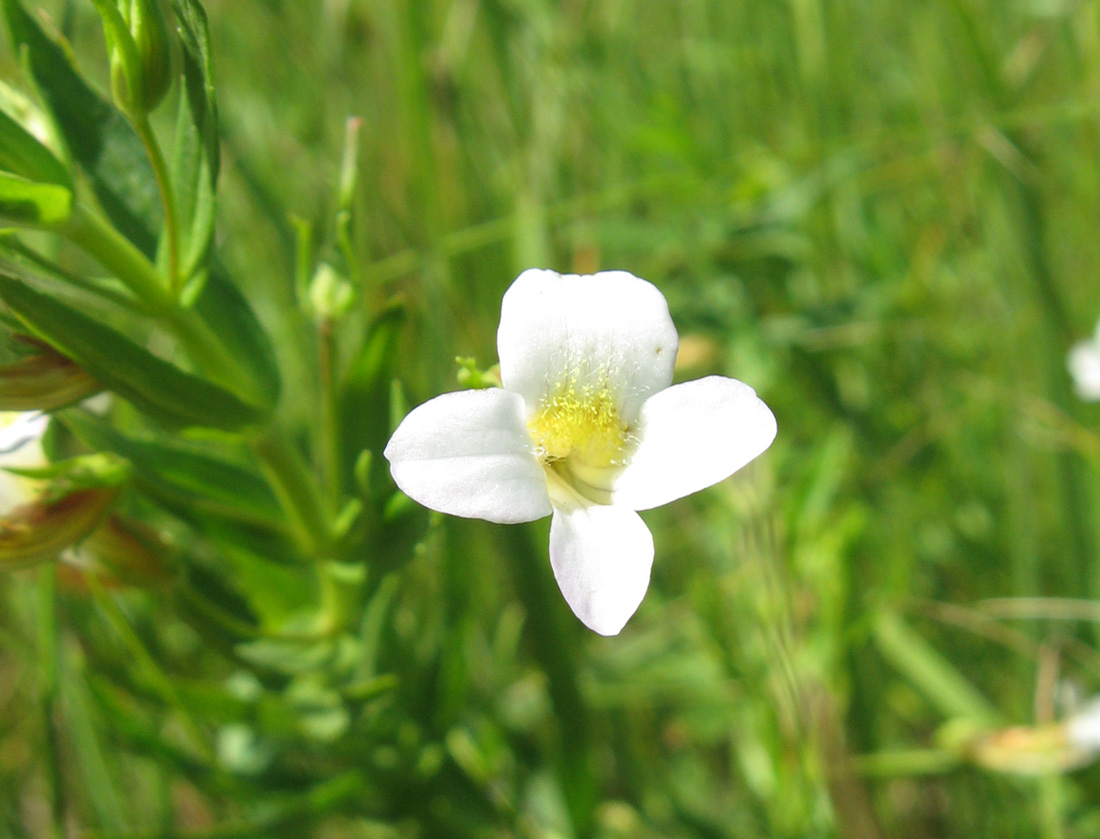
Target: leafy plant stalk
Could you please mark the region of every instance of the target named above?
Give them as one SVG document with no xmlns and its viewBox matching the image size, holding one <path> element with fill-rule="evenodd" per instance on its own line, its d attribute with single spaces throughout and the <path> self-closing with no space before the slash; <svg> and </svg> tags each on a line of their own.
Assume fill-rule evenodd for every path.
<svg viewBox="0 0 1100 839">
<path fill-rule="evenodd" d="M 146 304 L 152 313 L 162 318 L 182 344 L 191 358 L 208 374 L 220 379 L 248 398 L 259 400 L 256 387 L 239 363 L 210 329 L 192 310 L 181 307 L 163 284 L 160 276 L 153 265 L 133 244 L 96 215 L 77 205 L 71 218 L 62 231 L 63 235 L 88 253 L 109 269 Z"/>
<path fill-rule="evenodd" d="M 165 157 L 147 116 L 143 115 L 133 120 L 133 125 L 147 153 L 158 188 L 164 213 L 164 227 L 167 245 L 167 265 L 168 287 L 173 297 L 177 297 L 181 290 L 181 280 L 179 268 L 179 222 L 174 192 Z"/>
</svg>

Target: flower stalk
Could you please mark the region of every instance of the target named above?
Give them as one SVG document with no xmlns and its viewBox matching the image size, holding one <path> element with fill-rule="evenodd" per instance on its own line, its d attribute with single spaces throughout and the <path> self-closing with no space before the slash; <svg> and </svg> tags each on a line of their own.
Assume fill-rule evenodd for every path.
<svg viewBox="0 0 1100 839">
<path fill-rule="evenodd" d="M 133 244 L 97 215 L 76 204 L 70 220 L 60 233 L 105 266 L 142 301 L 153 315 L 159 317 L 178 339 L 192 360 L 208 374 L 247 399 L 261 401 L 255 384 L 208 326 L 193 310 L 180 306 L 153 265 Z"/>
<path fill-rule="evenodd" d="M 314 477 L 291 442 L 276 428 L 254 435 L 251 443 L 271 487 L 288 518 L 299 545 L 305 554 L 319 558 L 331 541 L 332 527 L 325 501 Z"/>
<path fill-rule="evenodd" d="M 177 298 L 180 293 L 183 279 L 179 271 L 179 225 L 177 207 L 174 192 L 165 157 L 147 116 L 143 115 L 133 119 L 132 123 L 145 149 L 151 165 L 158 188 L 164 215 L 164 228 L 167 246 L 167 286 L 173 298 Z"/>
</svg>

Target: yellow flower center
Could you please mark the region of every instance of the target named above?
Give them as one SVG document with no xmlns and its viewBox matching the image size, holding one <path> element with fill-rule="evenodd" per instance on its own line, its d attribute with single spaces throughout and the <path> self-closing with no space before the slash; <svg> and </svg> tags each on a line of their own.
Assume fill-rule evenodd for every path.
<svg viewBox="0 0 1100 839">
<path fill-rule="evenodd" d="M 539 456 L 546 463 L 571 458 L 591 467 L 602 468 L 623 465 L 630 438 L 630 428 L 621 418 L 618 400 L 603 376 L 594 377 L 594 382 L 582 382 L 578 372 L 573 372 L 544 398 L 527 421 L 528 429 Z"/>
</svg>

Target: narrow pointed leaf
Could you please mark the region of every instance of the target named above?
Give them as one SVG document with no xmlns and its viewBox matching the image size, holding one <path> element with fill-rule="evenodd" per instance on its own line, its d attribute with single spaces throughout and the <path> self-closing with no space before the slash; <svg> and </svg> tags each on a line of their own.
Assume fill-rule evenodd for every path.
<svg viewBox="0 0 1100 839">
<path fill-rule="evenodd" d="M 0 297 L 31 332 L 82 366 L 105 386 L 132 402 L 139 409 L 160 420 L 176 426 L 205 426 L 232 430 L 254 423 L 263 417 L 264 411 L 208 380 L 184 371 L 151 353 L 116 330 L 53 297 L 38 292 L 25 282 L 0 272 Z"/>
<path fill-rule="evenodd" d="M 281 377 L 275 362 L 275 350 L 247 299 L 226 274 L 219 262 L 211 259 L 209 277 L 193 307 L 221 340 L 226 348 L 245 368 L 260 390 L 267 409 L 275 405 L 281 389 Z"/>
<path fill-rule="evenodd" d="M 173 0 L 173 7 L 179 21 L 179 32 L 183 50 L 184 96 L 181 96 L 174 163 L 174 175 L 185 255 L 180 269 L 185 282 L 205 268 L 214 230 L 216 187 L 220 161 L 217 114 L 206 16 L 200 5 L 192 0 Z"/>
<path fill-rule="evenodd" d="M 268 485 L 258 473 L 239 463 L 212 453 L 209 449 L 166 437 L 135 437 L 122 434 L 97 418 L 80 411 L 68 411 L 60 418 L 77 436 L 94 449 L 113 452 L 127 459 L 134 466 L 136 483 L 144 492 L 171 509 L 186 508 L 205 510 L 243 521 L 277 528 L 281 526 L 282 513 Z"/>
<path fill-rule="evenodd" d="M 54 184 L 72 190 L 72 181 L 66 168 L 54 155 L 51 151 L 21 125 L 4 111 L 0 109 L 0 167 L 32 181 Z"/>
<path fill-rule="evenodd" d="M 12 174 L 0 172 L 0 220 L 20 225 L 49 227 L 63 223 L 71 215 L 73 194 L 68 188 L 50 183 L 37 183 Z"/>
<path fill-rule="evenodd" d="M 354 479 L 352 472 L 361 452 L 365 450 L 382 452 L 389 438 L 391 429 L 388 423 L 391 386 L 396 345 L 407 317 L 404 305 L 398 301 L 391 304 L 378 315 L 369 326 L 362 344 L 352 359 L 341 388 L 341 426 L 344 430 L 343 449 L 343 461 L 347 470 L 344 479 L 350 486 Z M 388 468 L 383 458 L 377 457 L 372 461 L 370 485 L 375 486 L 388 486 Z"/>
<path fill-rule="evenodd" d="M 84 171 L 104 211 L 119 230 L 150 258 L 155 255 L 156 241 L 153 231 L 161 227 L 162 217 L 156 181 L 139 138 L 122 113 L 100 96 L 87 84 L 73 65 L 68 51 L 49 37 L 18 0 L 0 0 L 0 4 L 16 56 L 26 49 L 27 66 L 37 88 L 53 114 L 58 129 L 74 160 Z"/>
</svg>

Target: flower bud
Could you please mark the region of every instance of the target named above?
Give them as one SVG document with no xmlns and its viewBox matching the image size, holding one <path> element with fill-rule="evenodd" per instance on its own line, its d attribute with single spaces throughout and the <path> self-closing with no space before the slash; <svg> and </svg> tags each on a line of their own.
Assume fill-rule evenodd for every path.
<svg viewBox="0 0 1100 839">
<path fill-rule="evenodd" d="M 60 581 L 71 589 L 82 590 L 88 588 L 84 574 L 95 574 L 108 587 L 124 586 L 151 587 L 167 580 L 167 567 L 172 549 L 158 533 L 141 523 L 125 520 L 113 513 L 78 546 L 62 553 L 63 564 L 58 569 Z"/>
<path fill-rule="evenodd" d="M 161 102 L 168 91 L 172 80 L 169 34 L 162 7 L 158 0 L 121 0 L 123 15 L 127 21 L 136 44 L 143 72 L 144 109 L 150 112 Z"/>
<path fill-rule="evenodd" d="M 354 287 L 332 266 L 327 261 L 318 267 L 309 285 L 308 296 L 310 305 L 318 319 L 332 321 L 340 320 L 347 314 L 354 302 L 355 296 Z"/>
<path fill-rule="evenodd" d="M 8 570 L 24 567 L 54 559 L 67 547 L 82 539 L 98 526 L 118 494 L 119 488 L 80 489 L 50 503 L 35 503 L 18 508 L 0 520 L 0 568 Z"/>
<path fill-rule="evenodd" d="M 49 412 L 83 400 L 100 390 L 98 383 L 85 371 L 72 361 L 46 345 L 33 342 L 40 352 L 6 365 L 0 365 L 0 411 L 38 411 Z"/>
<path fill-rule="evenodd" d="M 109 0 L 97 0 L 96 5 L 103 21 L 110 55 L 111 85 L 114 98 L 119 107 L 132 116 L 142 116 L 153 110 L 164 98 L 171 84 L 171 57 L 167 23 L 159 0 L 115 0 L 116 6 L 111 5 Z"/>
<path fill-rule="evenodd" d="M 130 474 L 129 463 L 115 456 L 106 454 L 93 454 L 37 468 L 12 465 L 6 458 L 4 464 L 5 472 L 46 482 L 45 487 L 0 514 L 0 568 L 13 569 L 54 559 L 66 548 L 82 540 L 101 523 Z M 18 447 L 20 455 L 28 449 L 27 443 Z"/>
</svg>

